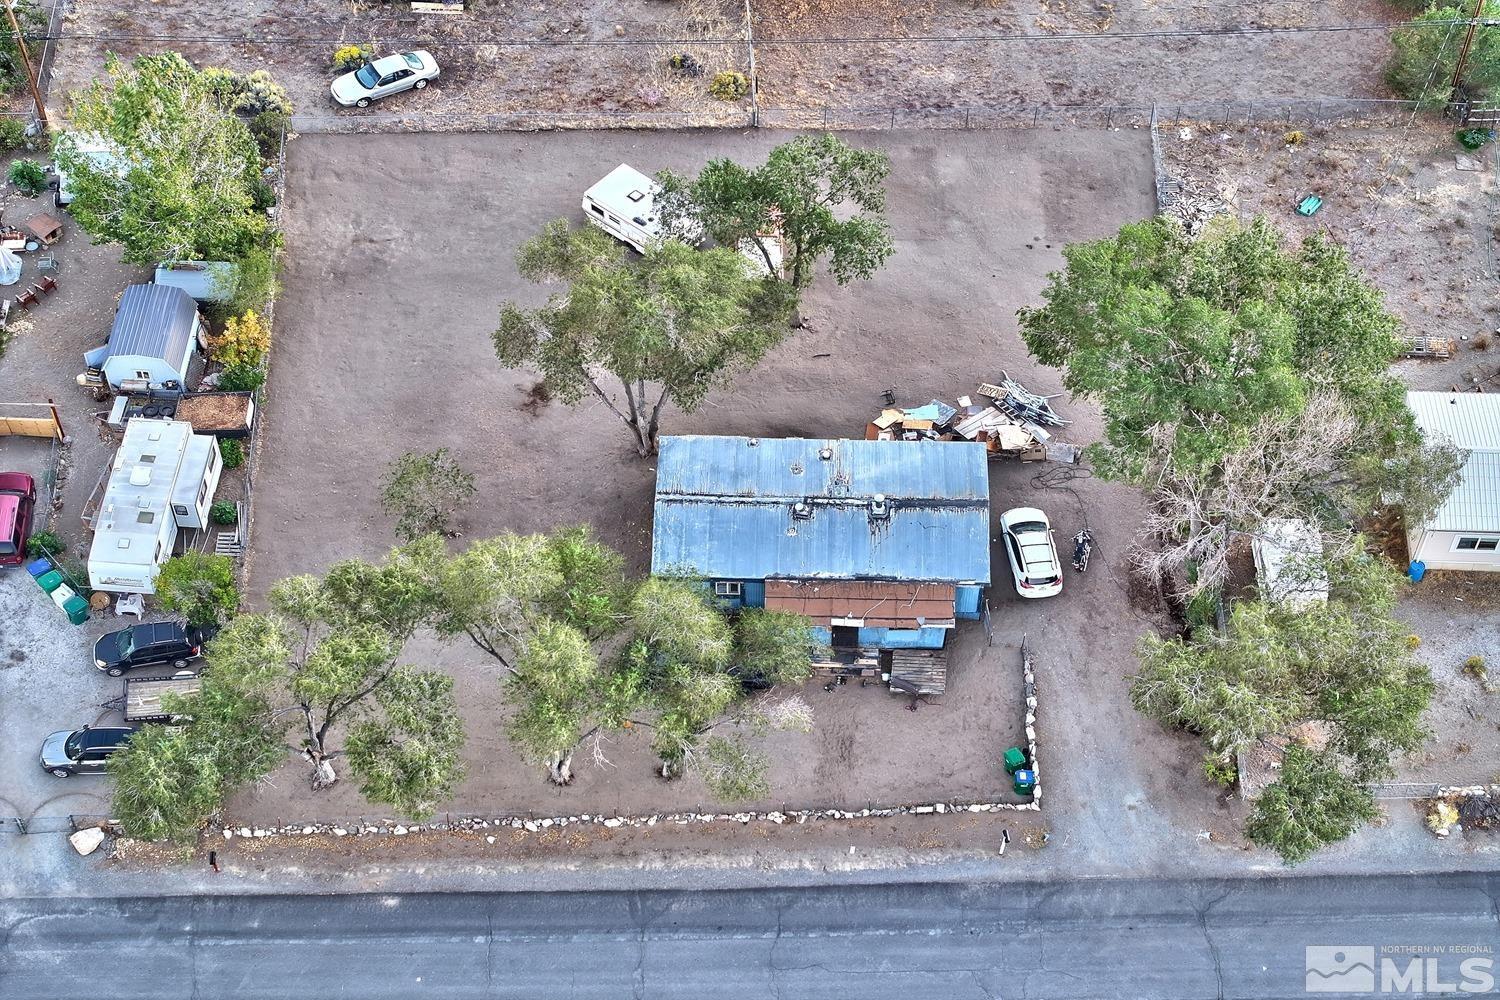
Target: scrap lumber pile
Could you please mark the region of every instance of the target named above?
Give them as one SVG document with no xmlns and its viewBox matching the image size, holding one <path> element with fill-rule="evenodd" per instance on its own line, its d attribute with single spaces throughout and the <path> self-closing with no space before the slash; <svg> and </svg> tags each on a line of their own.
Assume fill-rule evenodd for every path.
<svg viewBox="0 0 1500 1000">
<path fill-rule="evenodd" d="M 980 383 L 976 397 L 960 396 L 955 407 L 936 399 L 920 407 L 904 408 L 888 406 L 865 428 L 867 440 L 944 441 L 973 441 L 985 444 L 991 457 L 1018 457 L 1025 461 L 1050 460 L 1076 464 L 1080 450 L 1074 445 L 1053 441 L 1053 430 L 1068 423 L 1053 410 L 1048 397 L 1032 393 L 1003 373 L 997 383 Z"/>
</svg>

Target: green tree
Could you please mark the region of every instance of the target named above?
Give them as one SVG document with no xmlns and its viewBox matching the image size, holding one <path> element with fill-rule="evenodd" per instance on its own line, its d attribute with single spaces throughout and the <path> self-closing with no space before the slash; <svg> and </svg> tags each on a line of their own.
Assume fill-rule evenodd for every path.
<svg viewBox="0 0 1500 1000">
<path fill-rule="evenodd" d="M 231 557 L 190 551 L 168 560 L 161 568 L 156 580 L 156 596 L 165 610 L 182 615 L 190 625 L 201 628 L 216 628 L 239 609 L 240 597 L 236 582 L 234 561 Z"/>
<path fill-rule="evenodd" d="M 106 79 L 96 81 L 74 95 L 69 130 L 56 140 L 55 155 L 74 196 L 69 210 L 81 227 L 99 242 L 121 244 L 126 261 L 139 264 L 188 259 L 238 260 L 266 238 L 267 217 L 254 208 L 254 188 L 260 177 L 257 145 L 244 124 L 223 104 L 210 79 L 175 52 L 136 57 L 129 65 L 112 55 L 106 62 Z M 102 142 L 112 149 L 108 161 L 98 161 L 78 151 L 82 142 Z"/>
<path fill-rule="evenodd" d="M 761 256 L 767 273 L 784 277 L 798 292 L 811 284 L 818 260 L 827 256 L 831 272 L 840 284 L 871 277 L 894 252 L 886 218 L 884 183 L 890 171 L 889 157 L 881 151 L 852 147 L 829 133 L 800 136 L 773 149 L 764 165 L 750 169 L 725 158 L 711 161 L 694 180 L 665 171 L 658 178 L 664 189 L 656 203 L 668 230 L 683 234 L 702 232 L 724 247 L 752 246 Z M 771 252 L 772 234 L 779 234 L 787 249 L 779 268 Z"/>
<path fill-rule="evenodd" d="M 778 282 L 752 279 L 746 259 L 731 249 L 696 250 L 672 240 L 653 247 L 641 258 L 627 258 L 619 244 L 595 228 L 572 229 L 560 219 L 522 247 L 516 260 L 521 274 L 532 281 L 566 281 L 570 288 L 536 310 L 505 304 L 493 341 L 499 361 L 507 367 L 529 366 L 539 371 L 550 394 L 572 405 L 592 393 L 628 427 L 643 458 L 656 450 L 660 415 L 668 399 L 686 413 L 694 412 L 710 391 L 756 363 L 784 337 L 788 303 Z M 623 403 L 605 389 L 606 375 L 617 380 Z"/>
<path fill-rule="evenodd" d="M 1066 271 L 1051 275 L 1044 306 L 1019 310 L 1023 340 L 1039 361 L 1062 369 L 1064 384 L 1074 395 L 1099 401 L 1105 416 L 1105 441 L 1092 450 L 1099 469 L 1112 477 L 1140 483 L 1147 461 L 1162 445 L 1160 428 L 1175 428 L 1168 441 L 1171 467 L 1203 476 L 1243 442 L 1250 429 L 1262 416 L 1299 414 L 1314 390 L 1323 389 L 1343 399 L 1371 431 L 1371 447 L 1389 444 L 1395 428 L 1411 426 L 1401 386 L 1385 369 L 1399 352 L 1398 321 L 1350 265 L 1346 251 L 1317 234 L 1289 252 L 1280 234 L 1262 217 L 1247 226 L 1221 225 L 1195 240 L 1166 217 L 1123 227 L 1117 236 L 1065 248 Z"/>
<path fill-rule="evenodd" d="M 142 727 L 126 747 L 110 759 L 109 770 L 114 780 L 113 814 L 129 837 L 190 844 L 235 788 L 265 777 L 285 756 L 284 729 L 261 692 L 236 687 L 237 676 L 210 671 L 203 675 L 199 694 L 186 698 L 167 696 L 164 708 L 191 722 L 183 725 Z M 207 651 L 211 663 L 216 659 L 216 644 L 211 641 Z"/>
<path fill-rule="evenodd" d="M 406 452 L 390 464 L 380 498 L 384 512 L 397 518 L 396 533 L 406 542 L 430 534 L 452 536 L 451 523 L 453 516 L 471 501 L 477 492 L 473 475 L 464 470 L 444 447 L 429 453 Z"/>
<path fill-rule="evenodd" d="M 1385 560 L 1363 553 L 1362 540 L 1356 539 L 1329 559 L 1326 570 L 1331 589 L 1328 603 L 1306 607 L 1254 600 L 1235 603 L 1223 634 L 1204 629 L 1185 639 L 1144 635 L 1138 651 L 1142 667 L 1132 682 L 1131 695 L 1135 708 L 1154 719 L 1201 734 L 1212 750 L 1225 756 L 1248 748 L 1257 740 L 1311 719 L 1329 724 L 1332 732 L 1330 746 L 1347 760 L 1353 775 L 1364 781 L 1389 775 L 1391 758 L 1418 749 L 1428 736 L 1421 720 L 1434 688 L 1429 673 L 1406 643 L 1407 628 L 1392 617 L 1401 577 Z"/>
<path fill-rule="evenodd" d="M 1451 85 L 1467 29 L 1464 23 L 1473 13 L 1472 9 L 1446 5 L 1428 7 L 1406 24 L 1394 29 L 1391 39 L 1394 51 L 1386 68 L 1386 82 L 1403 98 L 1419 102 L 1423 109 L 1440 109 L 1457 97 Z M 1486 0 L 1479 13 L 1481 20 L 1470 48 L 1464 84 L 1467 96 L 1481 103 L 1490 103 L 1500 97 L 1500 27 L 1493 26 L 1500 15 L 1500 2 Z"/>
<path fill-rule="evenodd" d="M 474 542 L 466 550 L 442 562 L 434 572 L 439 610 L 434 624 L 441 635 L 465 635 L 503 668 L 502 685 L 516 711 L 507 723 L 507 734 L 527 762 L 546 767 L 551 781 L 564 786 L 573 780 L 572 760 L 579 747 L 608 728 L 618 728 L 633 703 L 633 691 L 620 685 L 602 664 L 595 645 L 621 631 L 627 615 L 630 590 L 619 554 L 593 539 L 587 527 L 561 529 L 551 535 L 504 535 Z"/>
<path fill-rule="evenodd" d="M 643 708 L 655 713 L 649 724 L 662 778 L 675 779 L 696 764 L 713 793 L 727 801 L 764 795 L 768 759 L 745 742 L 746 731 L 752 735 L 772 729 L 806 730 L 811 724 L 811 711 L 798 697 L 769 701 L 748 699 L 735 659 L 736 650 L 750 650 L 769 679 L 801 680 L 811 675 L 814 647 L 805 618 L 797 629 L 786 628 L 790 617 L 751 616 L 743 633 L 737 627 L 742 619 L 732 619 L 714 605 L 710 591 L 699 581 L 655 576 L 636 591 L 632 617 L 633 635 L 619 668 Z"/>
<path fill-rule="evenodd" d="M 1343 773 L 1332 755 L 1293 745 L 1286 750 L 1280 777 L 1259 796 L 1247 825 L 1247 833 L 1255 843 L 1277 852 L 1287 864 L 1294 864 L 1306 859 L 1323 846 L 1342 840 L 1378 815 L 1371 790 Z"/>
<path fill-rule="evenodd" d="M 323 577 L 301 576 L 280 580 L 270 591 L 271 614 L 239 614 L 210 643 L 207 663 L 216 682 L 264 704 L 269 718 L 292 720 L 300 739 L 296 751 L 313 766 L 313 788 L 326 788 L 337 780 L 333 762 L 346 755 L 365 795 L 418 819 L 425 818 L 462 776 L 460 753 L 464 738 L 451 683 L 444 675 L 396 664 L 412 631 L 433 615 L 435 595 L 428 573 L 442 541 L 427 537 L 375 564 L 353 559 L 336 564 Z M 350 740 L 340 748 L 335 737 L 347 728 Z"/>
</svg>

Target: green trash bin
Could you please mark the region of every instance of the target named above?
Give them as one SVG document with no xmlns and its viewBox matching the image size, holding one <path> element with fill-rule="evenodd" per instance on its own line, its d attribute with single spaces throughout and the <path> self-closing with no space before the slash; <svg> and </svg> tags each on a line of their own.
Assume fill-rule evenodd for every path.
<svg viewBox="0 0 1500 1000">
<path fill-rule="evenodd" d="M 45 592 L 50 594 L 65 582 L 61 573 L 55 569 L 35 579 Z"/>
<path fill-rule="evenodd" d="M 64 603 L 63 608 L 70 622 L 75 625 L 82 625 L 88 620 L 91 610 L 88 601 L 81 596 L 74 595 Z"/>
<path fill-rule="evenodd" d="M 1016 771 L 1024 767 L 1026 763 L 1025 751 L 1018 747 L 1010 747 L 1004 751 L 1003 760 L 1005 769 L 1008 774 L 1014 775 Z"/>
</svg>

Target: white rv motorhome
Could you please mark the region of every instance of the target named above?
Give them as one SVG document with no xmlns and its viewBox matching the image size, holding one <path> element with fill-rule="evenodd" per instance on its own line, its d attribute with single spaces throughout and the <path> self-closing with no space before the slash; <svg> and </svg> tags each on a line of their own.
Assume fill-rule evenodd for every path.
<svg viewBox="0 0 1500 1000">
<path fill-rule="evenodd" d="M 72 147 L 82 158 L 101 170 L 123 172 L 124 165 L 117 153 L 115 146 L 94 136 L 69 134 L 62 141 Z M 54 204 L 61 209 L 73 201 L 73 193 L 70 189 L 66 173 L 55 160 L 53 166 L 55 177 Z"/>
<path fill-rule="evenodd" d="M 661 188 L 650 178 L 626 164 L 621 164 L 584 192 L 582 207 L 589 222 L 642 253 L 652 244 L 663 239 L 666 235 L 655 215 L 654 199 Z"/>
<path fill-rule="evenodd" d="M 173 555 L 179 528 L 202 530 L 208 528 L 208 512 L 223 469 L 216 438 L 195 434 L 191 425 L 183 421 L 136 418 L 129 420 L 109 474 L 96 519 L 87 565 L 92 589 L 120 593 L 153 594 L 160 565 Z"/>
</svg>

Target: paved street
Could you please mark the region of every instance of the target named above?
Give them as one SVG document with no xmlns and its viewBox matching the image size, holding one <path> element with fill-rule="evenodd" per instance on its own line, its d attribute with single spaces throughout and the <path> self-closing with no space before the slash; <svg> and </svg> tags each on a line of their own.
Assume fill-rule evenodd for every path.
<svg viewBox="0 0 1500 1000">
<path fill-rule="evenodd" d="M 241 998 L 520 997 L 535 1000 L 569 997 L 857 997 L 861 1000 L 986 997 L 1263 998 L 1304 995 L 1306 946 L 1328 946 L 1356 958 L 1360 947 L 1444 948 L 1434 967 L 1440 985 L 1462 982 L 1459 963 L 1500 946 L 1497 907 L 1500 876 L 1459 876 L 1231 881 L 1088 881 L 1049 886 L 847 886 L 787 891 L 164 898 L 127 900 L 15 900 L 1 903 L 0 995 L 12 1000 L 84 997 Z M 1389 952 L 1403 972 L 1411 956 Z"/>
</svg>

